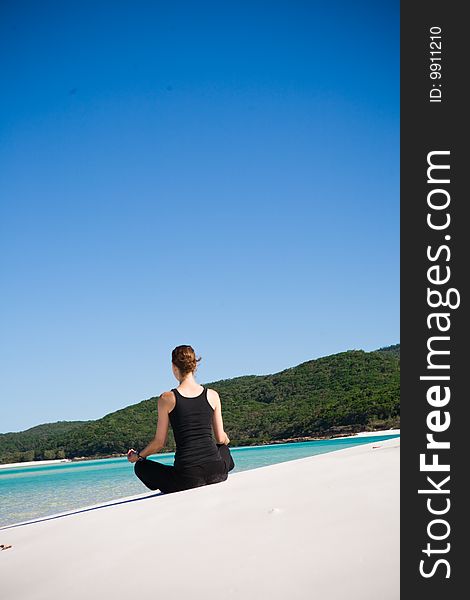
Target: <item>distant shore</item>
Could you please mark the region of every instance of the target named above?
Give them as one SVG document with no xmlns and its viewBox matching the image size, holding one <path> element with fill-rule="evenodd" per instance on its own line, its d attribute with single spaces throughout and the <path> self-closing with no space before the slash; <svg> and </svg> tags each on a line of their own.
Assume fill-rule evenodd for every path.
<svg viewBox="0 0 470 600">
<path fill-rule="evenodd" d="M 259 444 L 255 444 L 255 446 L 272 445 L 277 444 L 325 440 L 332 439 L 345 439 L 349 437 L 384 435 L 400 435 L 400 429 L 385 429 L 387 430 L 365 431 L 347 434 L 341 434 L 319 437 L 309 437 L 287 438 L 280 440 L 276 440 Z M 50 460 L 28 461 L 13 463 L 0 464 L 0 469 L 7 468 L 46 465 L 68 463 L 73 463 L 91 460 L 97 460 L 113 458 L 121 458 L 127 456 L 126 454 L 111 454 L 111 455 L 95 457 L 78 457 L 71 459 L 56 459 Z"/>
<path fill-rule="evenodd" d="M 365 431 L 350 433 L 340 433 L 332 435 L 328 435 L 319 437 L 311 437 L 309 436 L 293 438 L 287 438 L 279 440 L 276 440 L 260 444 L 256 444 L 257 446 L 264 445 L 268 445 L 297 442 L 318 441 L 334 439 L 346 439 L 350 437 L 370 436 L 387 434 L 392 435 L 400 434 L 400 429 L 388 429 L 384 430 Z"/>
</svg>

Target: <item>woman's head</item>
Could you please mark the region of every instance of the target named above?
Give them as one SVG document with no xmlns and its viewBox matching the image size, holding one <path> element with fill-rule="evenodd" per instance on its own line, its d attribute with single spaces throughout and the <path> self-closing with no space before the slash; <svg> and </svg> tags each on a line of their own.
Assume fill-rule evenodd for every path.
<svg viewBox="0 0 470 600">
<path fill-rule="evenodd" d="M 177 369 L 182 378 L 195 371 L 198 363 L 202 358 L 196 358 L 194 349 L 189 345 L 180 345 L 173 349 L 172 354 L 172 363 Z"/>
</svg>

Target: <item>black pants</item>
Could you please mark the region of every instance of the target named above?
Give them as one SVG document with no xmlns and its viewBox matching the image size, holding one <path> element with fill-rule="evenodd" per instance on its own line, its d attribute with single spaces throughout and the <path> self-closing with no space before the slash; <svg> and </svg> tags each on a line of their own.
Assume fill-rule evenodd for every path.
<svg viewBox="0 0 470 600">
<path fill-rule="evenodd" d="M 217 444 L 222 461 L 214 461 L 199 465 L 180 469 L 174 466 L 167 465 L 151 460 L 138 461 L 134 463 L 134 471 L 137 476 L 149 489 L 154 490 L 158 489 L 164 493 L 170 493 L 221 482 L 226 480 L 228 476 L 228 472 L 234 468 L 234 463 L 228 446 L 224 444 Z"/>
</svg>

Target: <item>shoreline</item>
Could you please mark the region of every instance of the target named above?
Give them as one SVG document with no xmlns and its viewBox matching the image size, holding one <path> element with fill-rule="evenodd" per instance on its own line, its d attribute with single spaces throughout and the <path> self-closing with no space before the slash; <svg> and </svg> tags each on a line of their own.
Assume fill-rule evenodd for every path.
<svg viewBox="0 0 470 600">
<path fill-rule="evenodd" d="M 358 432 L 339 434 L 317 437 L 308 436 L 295 438 L 287 438 L 272 441 L 261 444 L 256 444 L 257 447 L 262 446 L 289 443 L 313 441 L 321 441 L 337 439 L 347 439 L 353 437 L 358 437 L 382 435 L 400 435 L 400 428 L 393 428 L 391 429 L 370 431 L 366 430 Z M 247 447 L 255 447 L 255 445 L 251 446 L 244 446 Z"/>
<path fill-rule="evenodd" d="M 323 441 L 333 439 L 346 439 L 352 437 L 357 437 L 381 435 L 400 435 L 400 429 L 388 429 L 384 430 L 369 431 L 365 430 L 360 432 L 319 437 L 313 437 L 309 436 L 294 438 L 287 438 L 249 446 L 241 446 L 246 448 L 291 443 L 314 441 Z M 122 458 L 128 456 L 125 454 L 112 454 L 112 455 L 96 457 L 78 457 L 71 459 L 59 459 L 32 461 L 28 461 L 13 463 L 0 464 L 0 469 L 20 467 L 34 466 L 58 464 L 65 464 L 98 460 L 105 460 L 111 458 Z M 231 446 L 231 449 L 236 449 L 236 446 Z M 170 454 L 173 452 L 165 452 L 164 454 Z"/>
</svg>

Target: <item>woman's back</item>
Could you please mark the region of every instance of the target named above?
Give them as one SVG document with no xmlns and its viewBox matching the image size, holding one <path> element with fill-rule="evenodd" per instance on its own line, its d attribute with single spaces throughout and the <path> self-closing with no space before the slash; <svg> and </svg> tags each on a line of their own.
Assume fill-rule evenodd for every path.
<svg viewBox="0 0 470 600">
<path fill-rule="evenodd" d="M 163 392 L 158 400 L 158 417 L 157 428 L 154 439 L 138 453 L 135 449 L 128 450 L 128 460 L 135 463 L 134 467 L 136 475 L 150 489 L 160 489 L 163 494 L 221 482 L 227 480 L 228 472 L 235 467 L 228 445 L 230 440 L 224 429 L 219 395 L 214 389 L 208 390 L 196 382 L 194 375 L 198 361 L 193 348 L 188 345 L 179 345 L 172 352 L 172 370 L 182 392 L 175 388 L 168 392 Z M 174 465 L 163 464 L 146 458 L 151 455 L 166 447 L 170 423 L 173 429 L 176 445 Z"/>
<path fill-rule="evenodd" d="M 176 402 L 174 408 L 168 413 L 176 444 L 176 448 L 174 465 L 178 468 L 183 468 L 221 460 L 220 454 L 212 435 L 212 418 L 214 410 L 207 398 L 207 389 L 203 386 L 203 391 L 196 397 L 185 397 L 175 388 L 171 390 L 174 394 Z"/>
</svg>

